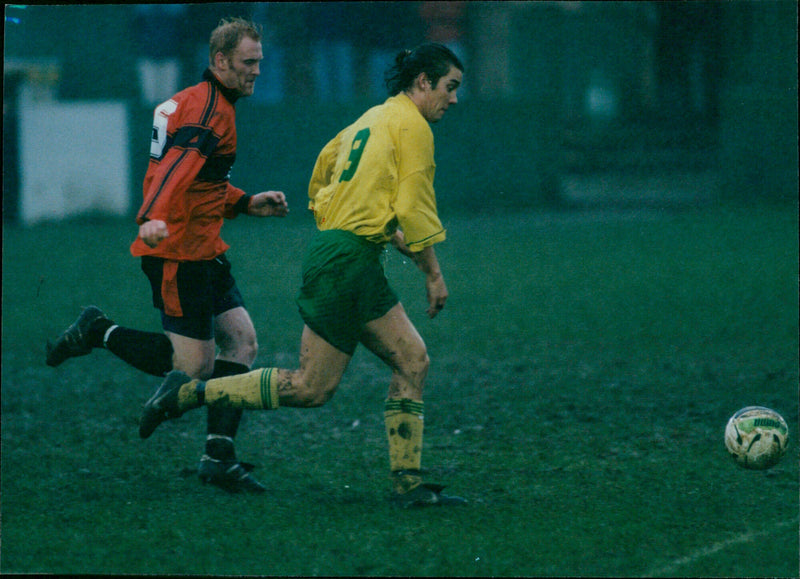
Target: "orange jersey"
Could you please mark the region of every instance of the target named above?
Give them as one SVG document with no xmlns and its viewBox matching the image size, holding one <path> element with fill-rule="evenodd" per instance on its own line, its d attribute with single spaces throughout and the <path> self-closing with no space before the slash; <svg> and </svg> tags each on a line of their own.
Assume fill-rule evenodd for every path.
<svg viewBox="0 0 800 579">
<path fill-rule="evenodd" d="M 219 82 L 210 70 L 206 70 L 203 82 L 183 90 L 155 109 L 150 158 L 143 186 L 144 201 L 136 217 L 138 225 L 150 220 L 160 220 L 166 223 L 169 236 L 152 249 L 138 237 L 131 246 L 133 256 L 150 255 L 178 261 L 212 260 L 230 247 L 219 237 L 224 218 L 232 218 L 246 209 L 245 192 L 229 184 L 229 175 L 236 157 L 235 96 Z"/>
</svg>

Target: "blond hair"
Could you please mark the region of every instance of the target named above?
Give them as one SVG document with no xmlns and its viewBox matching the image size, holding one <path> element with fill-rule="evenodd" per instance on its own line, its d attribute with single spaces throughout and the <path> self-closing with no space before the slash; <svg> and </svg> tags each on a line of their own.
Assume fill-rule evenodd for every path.
<svg viewBox="0 0 800 579">
<path fill-rule="evenodd" d="M 229 17 L 221 19 L 218 25 L 211 33 L 209 44 L 209 57 L 210 63 L 213 67 L 216 53 L 220 52 L 227 57 L 231 56 L 238 46 L 243 37 L 248 37 L 256 41 L 260 41 L 262 36 L 262 29 L 261 25 L 255 23 L 239 17 Z"/>
</svg>

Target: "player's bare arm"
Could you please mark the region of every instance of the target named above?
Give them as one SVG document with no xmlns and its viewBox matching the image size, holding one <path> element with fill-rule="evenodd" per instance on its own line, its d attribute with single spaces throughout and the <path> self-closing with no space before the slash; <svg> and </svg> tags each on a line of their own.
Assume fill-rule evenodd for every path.
<svg viewBox="0 0 800 579">
<path fill-rule="evenodd" d="M 287 201 L 284 193 L 279 191 L 267 191 L 253 195 L 249 200 L 247 214 L 252 216 L 265 217 L 271 216 L 282 217 L 287 215 L 289 211 Z"/>
<path fill-rule="evenodd" d="M 426 276 L 426 286 L 429 304 L 427 312 L 430 318 L 435 317 L 444 306 L 448 296 L 446 285 L 432 245 L 419 252 L 412 252 L 405 243 L 403 231 L 397 230 L 391 239 L 392 245 L 401 253 L 411 258 Z"/>
<path fill-rule="evenodd" d="M 165 222 L 161 220 L 149 220 L 139 226 L 139 236 L 149 247 L 154 248 L 164 239 L 168 237 L 169 233 Z"/>
<path fill-rule="evenodd" d="M 401 253 L 406 256 L 413 259 L 414 258 L 414 254 L 408 247 L 405 243 L 404 236 L 403 232 L 400 230 L 396 230 L 390 241 L 395 248 Z"/>
<path fill-rule="evenodd" d="M 434 318 L 444 307 L 448 297 L 448 291 L 433 246 L 429 246 L 418 252 L 411 252 L 414 261 L 421 271 L 425 274 L 427 295 L 429 306 L 426 312 L 430 318 Z"/>
</svg>

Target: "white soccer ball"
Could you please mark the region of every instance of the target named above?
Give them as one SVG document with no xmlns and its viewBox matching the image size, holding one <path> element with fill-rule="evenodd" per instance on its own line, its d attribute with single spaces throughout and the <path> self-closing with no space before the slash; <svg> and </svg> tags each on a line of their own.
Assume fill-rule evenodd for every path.
<svg viewBox="0 0 800 579">
<path fill-rule="evenodd" d="M 783 417 L 774 410 L 759 406 L 749 406 L 739 410 L 728 421 L 725 431 L 725 446 L 738 465 L 748 469 L 763 470 L 771 467 L 778 463 L 786 451 L 788 439 L 788 427 Z"/>
</svg>

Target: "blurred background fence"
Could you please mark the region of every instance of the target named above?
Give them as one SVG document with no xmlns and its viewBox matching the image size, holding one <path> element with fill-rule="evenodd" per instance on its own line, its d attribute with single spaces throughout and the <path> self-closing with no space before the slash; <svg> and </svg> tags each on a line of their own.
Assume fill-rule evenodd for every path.
<svg viewBox="0 0 800 579">
<path fill-rule="evenodd" d="M 641 204 L 700 203 L 726 199 L 782 201 L 798 199 L 797 91 L 797 3 L 793 0 L 735 0 L 720 2 L 337 2 L 111 5 L 5 5 L 3 149 L 3 221 L 29 223 L 84 212 L 130 214 L 138 208 L 147 160 L 153 107 L 184 87 L 197 82 L 208 61 L 208 35 L 223 15 L 252 18 L 264 26 L 264 57 L 255 95 L 237 104 L 240 149 L 231 181 L 248 191 L 283 188 L 296 208 L 304 206 L 308 178 L 320 147 L 365 108 L 386 98 L 381 75 L 398 51 L 430 39 L 449 45 L 462 59 L 467 69 L 459 105 L 435 127 L 439 205 L 480 209 L 488 205 L 545 207 L 599 204 Z"/>
</svg>

